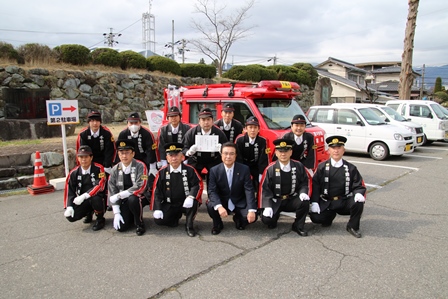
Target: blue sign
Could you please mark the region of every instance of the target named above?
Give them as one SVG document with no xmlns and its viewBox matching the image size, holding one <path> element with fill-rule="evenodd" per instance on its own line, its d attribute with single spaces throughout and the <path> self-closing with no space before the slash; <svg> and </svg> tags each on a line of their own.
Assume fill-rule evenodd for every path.
<svg viewBox="0 0 448 299">
<path fill-rule="evenodd" d="M 61 103 L 49 103 L 49 115 L 52 116 L 61 116 L 62 114 L 62 107 Z"/>
</svg>

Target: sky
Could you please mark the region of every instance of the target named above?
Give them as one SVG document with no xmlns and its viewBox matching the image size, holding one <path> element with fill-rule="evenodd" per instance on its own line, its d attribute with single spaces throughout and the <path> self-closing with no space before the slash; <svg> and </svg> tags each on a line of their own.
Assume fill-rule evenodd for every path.
<svg viewBox="0 0 448 299">
<path fill-rule="evenodd" d="M 255 5 L 249 10 L 248 17 L 243 24 L 251 29 L 249 34 L 245 39 L 237 41 L 230 49 L 227 62 L 234 64 L 272 64 L 274 56 L 277 64 L 288 65 L 299 62 L 320 63 L 331 57 L 352 63 L 387 61 L 401 61 L 408 10 L 408 0 L 377 0 L 373 1 L 353 0 L 323 0 L 315 1 L 293 0 L 274 1 L 270 0 L 256 0 Z M 187 41 L 203 37 L 192 27 L 192 20 L 202 21 L 204 16 L 193 11 L 196 0 L 83 0 L 71 1 L 41 0 L 37 1 L 23 0 L 0 0 L 0 41 L 10 43 L 16 47 L 29 43 L 38 43 L 47 45 L 52 48 L 62 44 L 79 44 L 89 47 L 104 47 L 103 33 L 113 32 L 122 35 L 114 37 L 118 44 L 114 47 L 130 49 L 142 49 L 142 14 L 149 12 L 155 16 L 155 49 L 157 54 L 163 55 L 172 53 L 165 45 L 173 40 L 173 20 L 174 22 L 174 41 L 183 39 L 187 40 L 185 56 L 185 62 L 197 63 L 203 57 L 208 64 L 211 60 L 193 48 Z M 413 67 L 448 65 L 448 2 L 437 0 L 420 0 L 414 42 Z M 242 6 L 244 0 L 217 1 L 226 5 L 222 16 L 230 16 L 235 9 Z M 182 62 L 182 57 L 178 54 L 175 61 Z"/>
</svg>

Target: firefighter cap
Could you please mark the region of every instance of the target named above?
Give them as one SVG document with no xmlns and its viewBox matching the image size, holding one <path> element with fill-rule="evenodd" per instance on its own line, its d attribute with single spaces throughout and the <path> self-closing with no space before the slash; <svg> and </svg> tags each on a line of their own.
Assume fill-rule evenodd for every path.
<svg viewBox="0 0 448 299">
<path fill-rule="evenodd" d="M 306 124 L 306 120 L 304 116 L 300 114 L 298 114 L 294 116 L 291 122 L 291 124 Z"/>
<path fill-rule="evenodd" d="M 167 113 L 167 117 L 177 116 L 181 116 L 181 114 L 179 108 L 175 106 L 171 107 L 170 107 Z"/>
<path fill-rule="evenodd" d="M 173 143 L 168 143 L 164 145 L 164 148 L 167 155 L 174 154 L 176 154 L 182 151 L 183 147 L 183 145 L 182 143 L 172 142 Z"/>
<path fill-rule="evenodd" d="M 229 103 L 228 103 L 224 104 L 224 105 L 222 109 L 222 111 L 229 112 L 234 112 L 235 110 L 233 104 Z"/>
<path fill-rule="evenodd" d="M 132 140 L 124 139 L 118 139 L 116 142 L 116 147 L 118 151 L 122 150 L 126 150 L 130 149 L 133 151 L 135 151 L 135 145 L 133 141 Z"/>
<path fill-rule="evenodd" d="M 327 143 L 329 147 L 333 147 L 344 146 L 347 140 L 347 138 L 343 136 L 334 135 L 336 136 L 331 136 L 326 138 L 326 143 Z"/>
<path fill-rule="evenodd" d="M 141 120 L 140 116 L 138 112 L 135 112 L 131 113 L 127 119 L 128 122 L 141 122 Z"/>
<path fill-rule="evenodd" d="M 251 125 L 259 126 L 259 123 L 257 118 L 253 116 L 251 116 L 246 120 L 246 124 L 245 124 L 246 126 Z"/>
<path fill-rule="evenodd" d="M 89 112 L 87 116 L 88 121 L 93 120 L 97 120 L 101 122 L 102 121 L 101 114 L 99 111 L 93 110 Z"/>
<path fill-rule="evenodd" d="M 292 150 L 292 147 L 294 143 L 294 140 L 288 139 L 276 139 L 278 140 L 274 140 L 275 149 L 281 151 L 287 151 Z"/>
<path fill-rule="evenodd" d="M 207 107 L 201 109 L 199 114 L 199 118 L 213 118 L 213 114 L 211 109 Z"/>
<path fill-rule="evenodd" d="M 85 145 L 81 145 L 78 150 L 77 152 L 77 156 L 88 156 L 93 155 L 92 150 L 90 147 L 91 146 Z"/>
</svg>

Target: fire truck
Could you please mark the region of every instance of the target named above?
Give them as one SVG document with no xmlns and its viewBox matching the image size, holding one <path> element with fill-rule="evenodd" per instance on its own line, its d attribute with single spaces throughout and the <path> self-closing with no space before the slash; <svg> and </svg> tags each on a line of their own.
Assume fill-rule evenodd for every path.
<svg viewBox="0 0 448 299">
<path fill-rule="evenodd" d="M 306 131 L 313 134 L 315 143 L 317 147 L 317 164 L 328 159 L 325 143 L 325 131 L 321 128 L 312 125 L 294 98 L 300 94 L 300 87 L 296 82 L 278 81 L 261 81 L 257 83 L 223 83 L 177 87 L 170 85 L 164 91 L 165 105 L 163 109 L 164 115 L 164 124 L 167 122 L 166 115 L 169 108 L 176 105 L 182 113 L 182 122 L 194 125 L 198 123 L 198 114 L 202 108 L 209 107 L 213 112 L 214 120 L 219 119 L 221 115 L 221 109 L 225 103 L 232 103 L 235 109 L 234 118 L 238 120 L 244 125 L 247 118 L 254 115 L 260 123 L 260 135 L 268 140 L 271 151 L 270 158 L 272 158 L 275 139 L 281 138 L 290 129 L 292 117 L 297 114 L 304 115 L 307 122 L 307 127 Z"/>
</svg>

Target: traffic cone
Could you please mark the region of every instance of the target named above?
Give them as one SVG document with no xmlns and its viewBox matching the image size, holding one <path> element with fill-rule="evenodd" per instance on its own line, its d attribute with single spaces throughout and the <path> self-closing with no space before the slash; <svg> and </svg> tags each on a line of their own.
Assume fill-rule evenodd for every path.
<svg viewBox="0 0 448 299">
<path fill-rule="evenodd" d="M 50 184 L 46 181 L 45 175 L 39 151 L 37 151 L 35 157 L 35 163 L 34 178 L 33 185 L 29 185 L 27 188 L 29 193 L 33 195 L 41 194 L 46 193 L 53 192 L 54 190 L 54 186 Z"/>
</svg>

